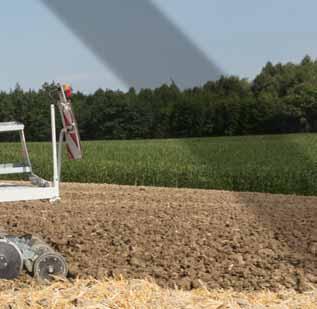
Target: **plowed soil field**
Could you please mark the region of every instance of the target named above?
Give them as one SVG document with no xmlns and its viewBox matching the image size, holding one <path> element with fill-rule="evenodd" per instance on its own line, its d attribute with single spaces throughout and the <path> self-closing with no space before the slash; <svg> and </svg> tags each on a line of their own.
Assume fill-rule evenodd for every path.
<svg viewBox="0 0 317 309">
<path fill-rule="evenodd" d="M 264 289 L 277 290 L 283 288 L 294 288 L 301 291 L 317 284 L 317 198 L 249 193 L 237 193 L 207 190 L 176 189 L 85 184 L 65 184 L 62 188 L 62 202 L 53 206 L 45 202 L 23 202 L 2 204 L 0 208 L 0 224 L 5 231 L 18 234 L 29 233 L 39 235 L 65 256 L 69 264 L 71 276 L 102 278 L 121 275 L 126 278 L 152 278 L 163 287 L 179 287 L 185 289 L 195 288 L 202 284 L 211 289 L 257 290 Z"/>
</svg>

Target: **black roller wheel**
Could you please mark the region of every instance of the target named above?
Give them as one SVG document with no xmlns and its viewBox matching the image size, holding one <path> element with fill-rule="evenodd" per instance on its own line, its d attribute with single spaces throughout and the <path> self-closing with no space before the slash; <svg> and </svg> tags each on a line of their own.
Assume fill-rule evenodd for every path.
<svg viewBox="0 0 317 309">
<path fill-rule="evenodd" d="M 7 240 L 1 238 L 0 243 L 0 279 L 6 279 L 8 280 L 17 278 L 20 274 L 22 270 L 23 266 L 23 260 L 21 252 L 17 246 L 13 243 Z"/>
<path fill-rule="evenodd" d="M 56 277 L 66 277 L 68 272 L 67 265 L 65 260 L 61 255 L 54 253 L 49 253 L 49 252 L 41 255 L 37 258 L 34 264 L 34 270 L 33 268 L 34 276 L 37 280 L 41 282 L 50 281 Z"/>
</svg>

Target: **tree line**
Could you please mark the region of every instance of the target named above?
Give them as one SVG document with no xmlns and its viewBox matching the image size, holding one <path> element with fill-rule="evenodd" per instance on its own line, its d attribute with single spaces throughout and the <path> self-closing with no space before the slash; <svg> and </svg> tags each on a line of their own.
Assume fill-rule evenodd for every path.
<svg viewBox="0 0 317 309">
<path fill-rule="evenodd" d="M 88 140 L 109 139 L 166 138 L 256 134 L 290 133 L 301 132 L 317 132 L 317 61 L 307 56 L 299 63 L 273 64 L 269 61 L 252 81 L 234 76 L 222 76 L 218 81 L 209 81 L 201 86 L 183 90 L 179 89 L 175 83 L 165 84 L 155 89 L 143 89 L 137 91 L 131 87 L 127 92 L 100 89 L 92 94 L 74 93 L 73 103 L 80 129 L 82 139 Z M 15 120 L 23 122 L 26 126 L 27 139 L 34 141 L 41 141 L 50 139 L 49 114 L 49 104 L 53 101 L 49 95 L 52 84 L 45 83 L 39 91 L 31 90 L 26 91 L 17 85 L 14 90 L 0 93 L 0 121 L 10 121 Z M 10 140 L 11 136 L 1 135 L 0 140 Z"/>
</svg>

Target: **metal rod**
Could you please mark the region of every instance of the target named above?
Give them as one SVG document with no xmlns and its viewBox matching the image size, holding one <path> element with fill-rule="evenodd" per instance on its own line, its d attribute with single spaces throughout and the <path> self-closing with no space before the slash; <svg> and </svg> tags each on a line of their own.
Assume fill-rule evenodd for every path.
<svg viewBox="0 0 317 309">
<path fill-rule="evenodd" d="M 60 85 L 61 92 L 63 97 L 63 102 L 67 102 L 67 99 L 62 85 Z"/>
<path fill-rule="evenodd" d="M 53 186 L 57 191 L 59 197 L 59 183 L 58 168 L 58 164 L 56 138 L 56 132 L 55 113 L 55 108 L 54 104 L 51 104 L 51 120 L 52 136 L 52 140 L 53 168 Z"/>
<path fill-rule="evenodd" d="M 23 156 L 24 163 L 30 168 L 32 174 L 32 167 L 28 151 L 26 143 L 25 135 L 24 134 L 24 130 L 20 130 L 19 133 L 22 146 Z"/>
<path fill-rule="evenodd" d="M 61 175 L 62 159 L 62 153 L 63 145 L 65 134 L 65 129 L 62 129 L 59 136 L 58 154 L 58 171 L 59 181 L 61 181 Z"/>
</svg>

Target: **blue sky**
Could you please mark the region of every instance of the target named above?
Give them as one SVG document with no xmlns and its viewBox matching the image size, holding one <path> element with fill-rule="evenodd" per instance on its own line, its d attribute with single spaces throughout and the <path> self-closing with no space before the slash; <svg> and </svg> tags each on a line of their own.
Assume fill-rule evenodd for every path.
<svg viewBox="0 0 317 309">
<path fill-rule="evenodd" d="M 317 57 L 317 26 L 316 22 L 317 2 L 312 0 L 297 1 L 293 0 L 266 1 L 254 0 L 197 0 L 193 1 L 171 0 L 153 0 L 157 6 L 195 42 L 211 60 L 216 62 L 221 69 L 227 74 L 232 74 L 244 77 L 253 78 L 267 61 L 277 62 L 298 61 L 306 54 Z M 13 87 L 17 82 L 21 84 L 23 88 L 39 88 L 44 81 L 53 80 L 72 83 L 74 88 L 87 92 L 91 92 L 98 88 L 125 89 L 129 85 L 125 85 L 106 67 L 63 25 L 37 0 L 7 0 L 2 2 L 2 9 L 0 15 L 0 25 L 2 30 L 2 38 L 0 64 L 0 88 L 5 90 Z"/>
</svg>

